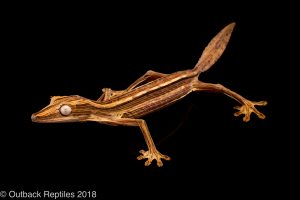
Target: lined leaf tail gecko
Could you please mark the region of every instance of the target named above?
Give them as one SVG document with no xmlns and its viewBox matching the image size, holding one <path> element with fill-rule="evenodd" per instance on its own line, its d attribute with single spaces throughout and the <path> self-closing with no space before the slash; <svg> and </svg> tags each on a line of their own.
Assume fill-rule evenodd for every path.
<svg viewBox="0 0 300 200">
<path fill-rule="evenodd" d="M 38 112 L 31 115 L 32 122 L 47 123 L 82 122 L 92 121 L 110 125 L 139 126 L 144 137 L 148 149 L 139 151 L 141 155 L 136 158 L 139 160 L 146 159 L 145 166 L 149 166 L 155 159 L 158 166 L 163 166 L 162 159 L 166 160 L 170 160 L 169 156 L 163 154 L 158 151 L 151 136 L 146 123 L 141 117 L 170 105 L 181 99 L 193 91 L 205 91 L 222 93 L 239 102 L 242 105 L 234 107 L 237 111 L 234 116 L 244 115 L 243 121 L 249 122 L 251 113 L 255 114 L 261 119 L 265 118 L 264 114 L 260 113 L 254 106 L 263 106 L 268 103 L 265 101 L 256 102 L 248 100 L 237 93 L 219 84 L 206 83 L 198 80 L 199 75 L 210 68 L 220 57 L 224 51 L 230 39 L 235 23 L 231 23 L 221 30 L 208 44 L 194 68 L 169 74 L 165 74 L 153 71 L 148 71 L 134 82 L 127 89 L 116 91 L 106 87 L 102 89 L 102 95 L 96 100 L 91 100 L 77 95 L 65 96 L 55 96 L 51 98 L 50 104 Z"/>
</svg>

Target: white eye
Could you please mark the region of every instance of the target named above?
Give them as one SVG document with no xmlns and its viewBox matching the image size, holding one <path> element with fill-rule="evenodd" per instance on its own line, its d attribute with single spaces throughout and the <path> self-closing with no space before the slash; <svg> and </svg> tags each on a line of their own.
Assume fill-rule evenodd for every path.
<svg viewBox="0 0 300 200">
<path fill-rule="evenodd" d="M 72 110 L 70 106 L 66 105 L 64 105 L 60 107 L 60 110 L 59 110 L 62 115 L 66 116 L 70 114 L 71 114 Z"/>
</svg>

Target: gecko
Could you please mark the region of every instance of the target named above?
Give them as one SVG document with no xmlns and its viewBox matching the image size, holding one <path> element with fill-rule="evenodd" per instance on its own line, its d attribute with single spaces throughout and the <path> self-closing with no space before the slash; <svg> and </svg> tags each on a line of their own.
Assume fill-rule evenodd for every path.
<svg viewBox="0 0 300 200">
<path fill-rule="evenodd" d="M 109 125 L 138 126 L 142 133 L 148 149 L 139 151 L 140 155 L 136 158 L 139 160 L 146 159 L 145 166 L 149 166 L 156 159 L 157 166 L 162 168 L 163 164 L 162 160 L 170 160 L 170 157 L 161 153 L 157 149 L 147 126 L 146 121 L 141 118 L 147 114 L 157 111 L 176 102 L 192 92 L 203 91 L 222 93 L 230 97 L 242 105 L 234 107 L 237 111 L 234 116 L 244 115 L 243 121 L 249 122 L 251 113 L 256 114 L 260 119 L 264 119 L 265 115 L 258 111 L 254 106 L 263 106 L 267 104 L 266 100 L 257 102 L 249 100 L 220 84 L 202 82 L 198 78 L 201 73 L 206 71 L 213 66 L 223 53 L 228 43 L 235 25 L 234 21 L 220 31 L 208 44 L 205 48 L 194 68 L 169 74 L 161 73 L 149 70 L 124 90 L 113 90 L 109 88 L 103 88 L 101 96 L 96 100 L 92 100 L 77 95 L 63 96 L 55 96 L 51 97 L 50 104 L 39 111 L 31 115 L 32 122 L 45 123 L 85 122 L 92 121 Z"/>
</svg>

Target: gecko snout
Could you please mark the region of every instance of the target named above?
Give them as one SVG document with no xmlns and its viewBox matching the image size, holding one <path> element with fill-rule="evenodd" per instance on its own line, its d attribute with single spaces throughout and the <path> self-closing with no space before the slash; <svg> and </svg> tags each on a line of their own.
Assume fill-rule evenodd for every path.
<svg viewBox="0 0 300 200">
<path fill-rule="evenodd" d="M 34 122 L 36 118 L 36 117 L 33 113 L 31 116 L 31 120 Z"/>
</svg>

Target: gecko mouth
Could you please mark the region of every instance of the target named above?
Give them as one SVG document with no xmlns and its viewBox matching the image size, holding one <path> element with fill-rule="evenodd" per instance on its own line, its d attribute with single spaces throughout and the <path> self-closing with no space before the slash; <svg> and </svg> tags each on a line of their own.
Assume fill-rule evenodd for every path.
<svg viewBox="0 0 300 200">
<path fill-rule="evenodd" d="M 32 114 L 31 117 L 32 122 L 41 123 L 62 123 L 75 122 L 82 121 L 87 117 L 85 116 L 81 116 L 76 118 L 71 116 L 71 117 L 56 118 L 40 117 L 34 114 Z"/>
<path fill-rule="evenodd" d="M 75 120 L 65 120 L 49 119 L 45 118 L 36 116 L 35 114 L 32 114 L 31 117 L 32 122 L 41 123 L 57 123 L 61 121 L 66 122 L 70 121 L 71 122 Z"/>
<path fill-rule="evenodd" d="M 34 123 L 36 121 L 36 117 L 33 113 L 31 116 L 31 119 Z"/>
</svg>

